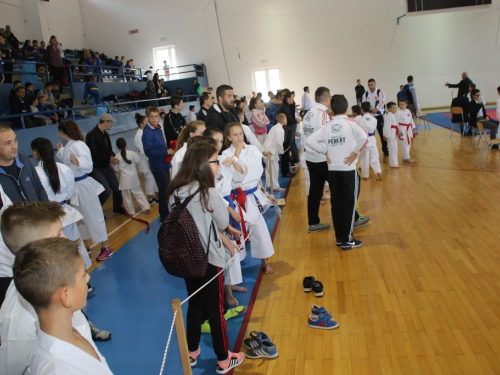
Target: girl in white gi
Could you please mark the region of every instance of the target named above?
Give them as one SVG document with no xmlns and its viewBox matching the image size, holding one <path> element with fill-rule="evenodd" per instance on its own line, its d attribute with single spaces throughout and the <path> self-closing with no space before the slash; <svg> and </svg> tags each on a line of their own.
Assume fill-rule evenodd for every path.
<svg viewBox="0 0 500 375">
<path fill-rule="evenodd" d="M 271 238 L 265 221 L 261 212 L 263 206 L 269 204 L 268 198 L 265 195 L 257 186 L 263 173 L 262 158 L 261 152 L 254 146 L 244 144 L 243 129 L 240 123 L 227 123 L 225 132 L 226 144 L 229 148 L 221 154 L 226 157 L 234 157 L 238 149 L 242 149 L 238 158 L 246 165 L 248 170 L 247 174 L 242 182 L 237 182 L 233 180 L 232 187 L 232 195 L 237 197 L 238 204 L 245 210 L 245 220 L 249 234 L 251 231 L 252 256 L 258 259 L 262 259 L 262 268 L 266 274 L 272 273 L 273 271 L 268 262 L 268 258 L 274 254 L 274 250 Z"/>
<path fill-rule="evenodd" d="M 135 215 L 135 209 L 132 201 L 131 192 L 140 205 L 142 212 L 149 213 L 150 207 L 149 203 L 144 194 L 141 187 L 136 167 L 140 162 L 138 153 L 126 150 L 126 141 L 122 138 L 117 138 L 116 145 L 120 152 L 116 157 L 120 162 L 112 167 L 115 171 L 120 173 L 119 188 L 122 193 L 123 204 L 126 211 L 129 215 Z"/>
<path fill-rule="evenodd" d="M 70 204 L 78 210 L 83 215 L 83 221 L 78 222 L 78 228 L 88 250 L 90 249 L 88 241 L 90 238 L 94 244 L 101 243 L 101 252 L 96 258 L 97 261 L 103 261 L 112 256 L 112 252 L 108 245 L 108 238 L 103 211 L 98 196 L 104 189 L 104 187 L 87 174 L 93 170 L 93 164 L 89 148 L 85 143 L 83 135 L 80 128 L 76 122 L 69 120 L 59 124 L 58 128 L 60 137 L 68 144 L 64 147 L 60 141 L 56 146 L 58 158 L 73 171 L 75 178 L 76 185 L 75 194 L 70 200 Z"/>
<path fill-rule="evenodd" d="M 416 126 L 414 123 L 413 118 L 411 112 L 407 108 L 407 99 L 399 99 L 398 104 L 399 108 L 395 114 L 395 118 L 398 125 L 398 137 L 400 141 L 400 146 L 402 151 L 403 159 L 403 163 L 416 163 L 410 157 L 411 140 L 416 136 L 413 130 Z"/>
<path fill-rule="evenodd" d="M 247 169 L 246 165 L 238 158 L 241 150 L 236 150 L 235 157 L 231 157 L 219 156 L 219 169 L 216 177 L 215 184 L 217 189 L 226 202 L 229 216 L 229 224 L 236 229 L 241 231 L 241 223 L 243 218 L 237 211 L 236 203 L 231 196 L 232 185 L 232 181 L 242 182 L 245 177 Z M 240 245 L 241 250 L 237 253 L 235 258 L 224 271 L 224 280 L 226 299 L 229 305 L 234 306 L 239 304 L 238 300 L 234 297 L 232 291 L 247 292 L 247 288 L 238 286 L 243 281 L 240 262 L 246 258 L 245 240 L 242 234 L 241 236 L 229 239 L 236 246 Z M 223 144 L 224 136 L 222 132 L 219 128 L 207 128 L 203 135 L 210 138 L 215 139 L 217 151 L 220 152 Z M 231 258 L 230 254 L 226 251 L 226 263 Z"/>
<path fill-rule="evenodd" d="M 389 158 L 389 166 L 392 168 L 399 168 L 398 161 L 398 143 L 397 145 L 398 137 L 398 124 L 396 121 L 395 114 L 398 108 L 395 102 L 389 102 L 387 105 L 387 112 L 384 117 L 384 139 L 388 140 Z"/>
<path fill-rule="evenodd" d="M 55 162 L 53 148 L 51 143 L 48 139 L 42 138 L 37 138 L 31 142 L 32 153 L 35 160 L 40 163 L 35 167 L 41 182 L 47 194 L 50 201 L 56 202 L 60 203 L 66 214 L 61 218 L 64 235 L 69 239 L 74 241 L 82 239 L 76 223 L 84 218 L 76 209 L 67 203 L 73 196 L 75 192 L 75 181 L 73 172 L 64 164 Z M 87 269 L 91 266 L 92 262 L 82 240 L 79 244 L 79 251 Z"/>
<path fill-rule="evenodd" d="M 265 144 L 264 143 L 267 137 L 267 126 L 270 122 L 269 118 L 265 115 L 265 108 L 264 104 L 261 99 L 255 98 L 251 98 L 249 108 L 251 111 L 251 122 L 253 126 L 255 134 L 261 144 Z"/>
<path fill-rule="evenodd" d="M 139 172 L 143 174 L 145 181 L 145 191 L 148 198 L 150 204 L 158 204 L 158 188 L 153 175 L 150 169 L 149 164 L 149 160 L 145 154 L 142 141 L 143 129 L 147 122 L 147 117 L 136 112 L 135 117 L 138 128 L 134 138 L 134 146 L 138 149 L 139 153 L 139 157 L 140 163 L 138 164 L 138 168 Z"/>
<path fill-rule="evenodd" d="M 281 191 L 286 190 L 280 187 L 279 182 L 279 155 L 284 153 L 284 149 L 283 145 L 284 139 L 284 131 L 283 126 L 287 126 L 287 120 L 284 114 L 280 113 L 276 117 L 277 122 L 271 129 L 268 134 L 263 146 L 266 153 L 270 153 L 272 155 L 271 160 L 271 165 L 269 165 L 269 159 L 265 158 L 266 164 L 266 188 L 270 187 L 272 182 L 273 189 L 277 191 Z M 271 167 L 272 171 L 272 180 L 271 182 L 269 170 Z"/>
<path fill-rule="evenodd" d="M 360 125 L 368 135 L 368 145 L 360 154 L 360 163 L 362 178 L 364 179 L 368 179 L 370 166 L 375 172 L 377 180 L 381 180 L 382 176 L 377 145 L 375 137 L 375 132 L 377 128 L 377 121 L 370 113 L 371 103 L 366 101 L 361 104 L 362 120 Z"/>
<path fill-rule="evenodd" d="M 202 135 L 206 128 L 204 122 L 198 120 L 192 122 L 188 125 L 183 128 L 177 140 L 176 151 L 171 161 L 172 168 L 171 171 L 172 172 L 171 177 L 173 179 L 177 173 L 180 168 L 183 159 L 187 150 L 187 140 L 192 137 Z"/>
</svg>

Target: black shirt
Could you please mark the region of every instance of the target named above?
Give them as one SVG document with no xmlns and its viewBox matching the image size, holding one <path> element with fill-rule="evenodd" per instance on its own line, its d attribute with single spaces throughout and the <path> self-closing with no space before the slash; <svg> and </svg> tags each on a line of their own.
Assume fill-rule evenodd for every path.
<svg viewBox="0 0 500 375">
<path fill-rule="evenodd" d="M 15 161 L 9 166 L 2 166 L 1 168 L 8 174 L 12 176 L 17 180 L 19 179 L 20 168 L 17 165 Z"/>
<path fill-rule="evenodd" d="M 180 112 L 176 113 L 170 111 L 166 116 L 164 120 L 164 124 L 168 124 L 173 126 L 173 127 L 176 131 L 180 131 L 183 127 L 187 125 L 186 121 L 184 117 Z"/>
<path fill-rule="evenodd" d="M 355 87 L 356 97 L 357 99 L 361 99 L 365 91 L 365 89 L 363 85 L 356 85 Z"/>
<path fill-rule="evenodd" d="M 86 143 L 90 150 L 94 168 L 98 168 L 103 169 L 109 168 L 110 158 L 116 156 L 112 149 L 111 141 L 109 135 L 106 131 L 101 131 L 97 124 L 86 136 Z"/>
</svg>

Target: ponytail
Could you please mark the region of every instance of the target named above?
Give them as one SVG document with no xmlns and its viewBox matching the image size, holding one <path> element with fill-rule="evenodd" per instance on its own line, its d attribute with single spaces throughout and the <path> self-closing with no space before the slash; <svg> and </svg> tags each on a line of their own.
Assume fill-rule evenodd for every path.
<svg viewBox="0 0 500 375">
<path fill-rule="evenodd" d="M 55 194 L 59 194 L 61 189 L 61 185 L 59 176 L 59 172 L 55 161 L 54 154 L 54 150 L 51 143 L 48 139 L 44 138 L 35 138 L 31 143 L 31 149 L 36 151 L 40 157 L 43 164 L 43 169 L 49 180 L 50 185 L 52 189 Z"/>
<path fill-rule="evenodd" d="M 126 158 L 126 142 L 124 138 L 118 138 L 116 141 L 116 145 L 119 150 L 120 148 L 120 153 L 122 157 L 123 160 L 128 164 L 132 164 L 132 162 Z"/>
</svg>

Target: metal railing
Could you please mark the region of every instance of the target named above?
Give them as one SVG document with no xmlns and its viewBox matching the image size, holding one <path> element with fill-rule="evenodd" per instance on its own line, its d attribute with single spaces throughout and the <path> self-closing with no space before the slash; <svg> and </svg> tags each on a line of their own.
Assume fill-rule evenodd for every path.
<svg viewBox="0 0 500 375">
<path fill-rule="evenodd" d="M 91 76 L 96 77 L 103 77 L 119 78 L 124 82 L 132 79 L 136 79 L 142 81 L 146 76 L 145 72 L 149 71 L 153 73 L 159 73 L 159 77 L 165 77 L 170 78 L 171 76 L 191 73 L 195 73 L 193 77 L 195 78 L 199 76 L 206 76 L 206 69 L 205 65 L 199 64 L 190 64 L 173 67 L 169 67 L 169 74 L 165 74 L 164 69 L 136 68 L 111 66 L 105 65 L 98 66 L 82 64 L 68 64 L 69 68 L 70 82 L 73 83 L 76 77 L 80 78 L 85 82 L 85 78 L 90 76 L 90 73 L 85 73 L 85 69 L 92 68 L 92 72 Z M 83 72 L 73 70 L 79 67 L 83 67 Z M 191 70 L 185 70 L 179 71 L 177 69 L 188 68 L 191 67 Z M 101 73 L 96 73 L 96 69 L 100 69 Z M 176 71 L 170 73 L 171 69 Z M 202 69 L 197 69 L 197 67 L 202 67 Z M 164 72 L 161 74 L 158 72 Z"/>
<path fill-rule="evenodd" d="M 38 62 L 34 61 L 18 60 L 2 60 L 0 63 L 4 65 L 4 68 L 2 74 L 7 75 L 12 75 L 16 74 L 25 75 L 34 75 L 38 77 L 44 77 L 47 81 L 49 80 L 48 67 L 46 63 L 42 61 Z M 31 64 L 35 65 L 35 72 L 30 72 L 22 70 L 25 64 Z M 5 63 L 9 64 L 13 64 L 13 68 L 12 71 L 5 71 Z M 36 71 L 38 66 L 42 66 L 45 68 L 45 72 L 40 72 Z M 21 65 L 21 70 L 15 70 L 17 66 L 18 69 Z"/>
<path fill-rule="evenodd" d="M 154 102 L 157 107 L 164 106 L 159 104 L 162 101 L 166 101 L 170 100 L 170 96 L 161 98 L 138 100 L 134 101 L 110 102 L 105 101 L 84 106 L 69 108 L 52 109 L 47 111 L 31 113 L 26 113 L 14 115 L 0 115 L 0 121 L 21 119 L 21 123 L 22 129 L 26 129 L 24 118 L 29 117 L 35 117 L 39 116 L 50 117 L 53 113 L 71 112 L 67 119 L 71 118 L 76 121 L 78 119 L 75 111 L 92 109 L 99 107 L 106 107 L 108 113 L 113 111 L 110 107 L 126 105 L 133 105 L 133 108 L 127 108 L 132 111 L 141 109 L 138 103 Z M 196 94 L 184 95 L 184 101 L 187 102 L 198 97 Z M 22 130 L 20 129 L 12 129 L 15 130 Z"/>
</svg>

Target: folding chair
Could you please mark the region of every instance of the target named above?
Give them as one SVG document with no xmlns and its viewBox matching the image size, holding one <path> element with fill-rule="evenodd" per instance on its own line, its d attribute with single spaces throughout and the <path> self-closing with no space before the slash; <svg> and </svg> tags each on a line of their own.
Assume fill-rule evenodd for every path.
<svg viewBox="0 0 500 375">
<path fill-rule="evenodd" d="M 418 114 L 415 114 L 414 117 L 415 120 L 419 120 L 423 123 L 424 127 L 424 129 L 429 129 L 430 131 L 430 124 L 426 113 L 422 113 Z"/>
<path fill-rule="evenodd" d="M 467 124 L 467 120 L 466 122 L 464 118 L 463 109 L 460 107 L 451 107 L 451 112 L 452 116 L 451 123 L 452 121 L 450 136 L 451 139 L 453 132 L 455 123 L 462 127 L 462 133 L 461 137 L 463 137 L 465 133 L 465 127 Z"/>
<path fill-rule="evenodd" d="M 481 150 L 481 152 L 477 162 L 477 165 L 479 165 L 481 159 L 484 151 L 487 146 L 488 149 L 484 163 L 482 167 L 484 168 L 485 165 L 487 161 L 491 150 L 493 146 L 498 145 L 500 145 L 500 139 L 498 139 L 488 140 L 488 138 L 483 125 L 480 121 L 477 121 L 477 126 L 479 130 L 479 134 L 482 139 L 485 143 Z"/>
</svg>

